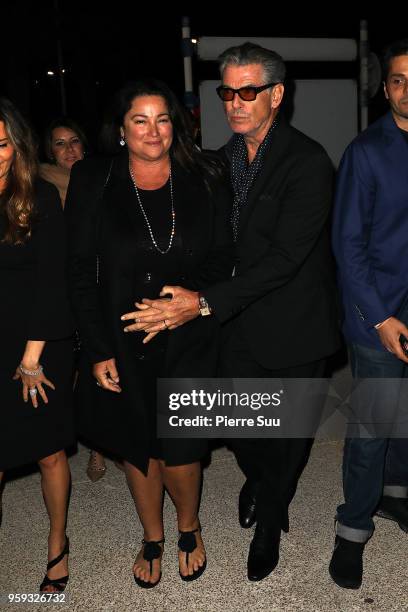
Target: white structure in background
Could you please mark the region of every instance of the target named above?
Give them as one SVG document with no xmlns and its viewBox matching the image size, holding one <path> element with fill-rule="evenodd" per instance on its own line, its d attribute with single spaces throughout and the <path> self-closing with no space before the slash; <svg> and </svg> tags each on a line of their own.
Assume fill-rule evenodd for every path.
<svg viewBox="0 0 408 612">
<path fill-rule="evenodd" d="M 295 79 L 295 91 L 293 103 L 294 112 L 291 121 L 292 125 L 319 142 L 325 147 L 336 167 L 346 147 L 358 132 L 359 114 L 357 81 L 353 79 Z M 350 39 L 307 38 L 264 38 L 204 37 L 199 39 L 197 52 L 200 60 L 216 60 L 219 54 L 227 48 L 249 41 L 278 52 L 285 61 L 353 62 L 357 61 L 357 41 Z M 218 149 L 230 138 L 231 132 L 225 119 L 221 102 L 217 96 L 215 89 L 220 84 L 218 80 L 201 81 L 199 89 L 201 114 L 202 147 L 209 149 Z"/>
</svg>

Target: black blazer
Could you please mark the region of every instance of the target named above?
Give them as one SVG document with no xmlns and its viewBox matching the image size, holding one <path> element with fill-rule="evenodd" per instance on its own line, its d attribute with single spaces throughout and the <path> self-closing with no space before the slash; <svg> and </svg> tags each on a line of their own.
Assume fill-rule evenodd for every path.
<svg viewBox="0 0 408 612">
<path fill-rule="evenodd" d="M 128 156 L 123 154 L 114 159 L 91 159 L 77 163 L 72 170 L 65 209 L 68 225 L 70 269 L 70 295 L 85 349 L 92 363 L 115 357 L 116 340 L 108 330 L 112 321 L 123 308 L 133 307 L 134 300 L 128 303 L 127 296 L 132 295 L 133 277 L 149 270 L 148 262 L 132 259 L 125 246 L 129 227 L 140 222 L 134 200 L 134 196 L 120 199 L 112 210 L 101 210 L 102 198 L 106 181 L 128 180 Z M 176 191 L 183 194 L 182 205 L 177 208 L 177 226 L 183 230 L 183 257 L 178 280 L 179 285 L 195 290 L 204 289 L 220 279 L 228 278 L 233 266 L 233 260 L 230 224 L 231 193 L 221 180 L 214 187 L 213 195 L 209 195 L 202 181 L 193 178 L 173 160 L 173 179 Z M 116 231 L 115 248 L 105 247 L 108 242 L 105 237 Z M 183 328 L 176 328 L 170 335 L 173 339 L 181 334 Z M 99 288 L 96 282 L 97 257 L 99 261 Z M 119 334 L 123 338 L 122 326 Z"/>
<path fill-rule="evenodd" d="M 327 225 L 332 202 L 333 167 L 327 154 L 320 145 L 286 123 L 281 116 L 261 171 L 250 191 L 248 201 L 241 213 L 238 238 L 236 246 L 235 275 L 230 281 L 218 283 L 204 293 L 220 321 L 226 322 L 239 315 L 241 327 L 255 359 L 265 367 L 275 369 L 294 366 L 320 359 L 335 352 L 340 344 L 334 270 Z M 230 154 L 228 144 L 221 153 L 228 158 Z"/>
</svg>

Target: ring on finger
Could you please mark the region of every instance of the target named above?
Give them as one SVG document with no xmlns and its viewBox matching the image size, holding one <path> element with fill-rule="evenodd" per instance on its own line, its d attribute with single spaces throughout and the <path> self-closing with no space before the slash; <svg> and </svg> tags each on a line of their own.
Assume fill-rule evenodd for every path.
<svg viewBox="0 0 408 612">
<path fill-rule="evenodd" d="M 37 388 L 35 387 L 33 387 L 29 389 L 29 394 L 33 397 L 35 397 L 37 394 Z"/>
</svg>

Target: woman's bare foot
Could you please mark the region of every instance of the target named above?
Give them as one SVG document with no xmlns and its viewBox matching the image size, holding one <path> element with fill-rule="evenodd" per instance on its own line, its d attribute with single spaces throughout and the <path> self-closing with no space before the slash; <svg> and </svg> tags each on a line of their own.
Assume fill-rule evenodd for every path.
<svg viewBox="0 0 408 612">
<path fill-rule="evenodd" d="M 201 531 L 199 527 L 193 527 L 190 529 L 186 528 L 180 529 L 180 533 L 193 531 L 197 529 L 190 537 L 190 535 L 186 536 L 193 541 L 192 538 L 195 538 L 196 546 L 194 550 L 188 553 L 179 549 L 178 553 L 180 574 L 183 576 L 191 576 L 199 570 L 206 563 L 206 553 L 203 541 L 201 535 Z M 188 557 L 188 563 L 186 562 Z"/>
<path fill-rule="evenodd" d="M 161 574 L 161 561 L 163 553 L 164 541 L 147 541 L 143 540 L 143 545 L 135 560 L 133 567 L 133 571 L 135 578 L 147 583 L 151 583 L 154 584 L 159 581 Z"/>
</svg>

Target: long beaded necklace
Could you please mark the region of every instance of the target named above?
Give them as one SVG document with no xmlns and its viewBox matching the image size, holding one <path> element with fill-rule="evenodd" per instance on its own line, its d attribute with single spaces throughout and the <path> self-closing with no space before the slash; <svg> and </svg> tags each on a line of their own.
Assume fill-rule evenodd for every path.
<svg viewBox="0 0 408 612">
<path fill-rule="evenodd" d="M 163 250 L 158 245 L 153 234 L 151 226 L 148 218 L 144 208 L 142 204 L 140 196 L 133 173 L 130 162 L 129 165 L 129 169 L 131 178 L 133 183 L 137 198 L 140 208 L 145 220 L 152 242 L 157 251 L 163 255 L 168 253 L 172 245 L 175 232 L 175 215 L 173 195 L 173 188 L 171 166 L 170 167 L 169 179 L 170 183 L 171 210 L 172 222 L 172 226 L 169 243 L 167 248 Z"/>
</svg>

